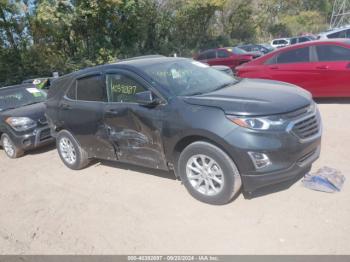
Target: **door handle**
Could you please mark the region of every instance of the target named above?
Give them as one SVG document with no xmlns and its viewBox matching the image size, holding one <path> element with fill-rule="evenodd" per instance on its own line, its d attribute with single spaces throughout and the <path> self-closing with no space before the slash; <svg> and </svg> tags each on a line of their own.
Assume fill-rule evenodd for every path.
<svg viewBox="0 0 350 262">
<path fill-rule="evenodd" d="M 271 66 L 270 69 L 275 70 L 279 69 L 279 67 L 277 66 Z"/>
<path fill-rule="evenodd" d="M 329 69 L 329 66 L 325 65 L 321 66 L 317 66 L 316 69 L 326 70 Z"/>
</svg>

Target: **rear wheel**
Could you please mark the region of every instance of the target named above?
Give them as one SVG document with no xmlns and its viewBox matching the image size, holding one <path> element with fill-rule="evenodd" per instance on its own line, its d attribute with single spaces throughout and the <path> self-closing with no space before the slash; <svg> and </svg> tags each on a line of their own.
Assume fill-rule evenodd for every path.
<svg viewBox="0 0 350 262">
<path fill-rule="evenodd" d="M 181 154 L 179 159 L 178 168 L 179 174 L 186 188 L 192 196 L 198 200 L 206 203 L 220 205 L 229 203 L 239 192 L 241 187 L 241 178 L 238 169 L 230 157 L 222 150 L 216 146 L 210 143 L 199 141 L 201 142 L 195 142 L 186 147 Z"/>
<path fill-rule="evenodd" d="M 57 138 L 56 143 L 57 141 L 57 149 L 60 157 L 64 164 L 71 169 L 75 170 L 79 170 L 85 168 L 89 163 L 89 161 L 88 156 L 86 152 L 79 144 L 73 136 L 72 134 L 71 134 L 67 131 L 64 130 L 59 132 Z"/>
<path fill-rule="evenodd" d="M 8 157 L 14 159 L 23 156 L 24 152 L 23 150 L 15 146 L 15 145 L 12 140 L 7 134 L 3 134 L 1 137 L 1 144 L 5 152 Z"/>
</svg>

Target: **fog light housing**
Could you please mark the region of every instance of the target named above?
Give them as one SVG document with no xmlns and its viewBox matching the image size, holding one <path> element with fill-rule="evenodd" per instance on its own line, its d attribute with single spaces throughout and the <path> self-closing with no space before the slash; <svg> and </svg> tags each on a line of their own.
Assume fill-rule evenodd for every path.
<svg viewBox="0 0 350 262">
<path fill-rule="evenodd" d="M 269 158 L 266 154 L 257 152 L 248 152 L 249 155 L 252 160 L 253 163 L 256 169 L 261 169 L 266 167 L 272 164 Z"/>
</svg>

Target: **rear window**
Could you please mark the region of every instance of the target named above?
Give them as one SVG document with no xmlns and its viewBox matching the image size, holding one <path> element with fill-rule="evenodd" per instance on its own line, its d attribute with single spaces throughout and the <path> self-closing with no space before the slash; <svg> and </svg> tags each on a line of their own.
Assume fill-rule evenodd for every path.
<svg viewBox="0 0 350 262">
<path fill-rule="evenodd" d="M 294 63 L 304 62 L 308 62 L 310 61 L 309 54 L 309 47 L 305 47 L 303 48 L 295 49 L 281 53 L 278 55 L 276 60 L 277 64 Z"/>
<path fill-rule="evenodd" d="M 291 41 L 291 44 L 296 44 L 297 42 L 297 38 L 292 38 L 294 39 L 291 39 L 290 43 Z"/>
<path fill-rule="evenodd" d="M 216 57 L 216 51 L 211 51 L 207 52 L 206 56 L 208 60 L 209 59 L 215 59 Z"/>
<path fill-rule="evenodd" d="M 105 83 L 104 79 L 102 75 L 93 75 L 95 76 L 90 76 L 82 78 L 77 80 L 76 89 L 76 100 L 89 101 L 105 102 L 107 101 L 107 97 Z"/>
<path fill-rule="evenodd" d="M 346 38 L 350 37 L 348 33 L 346 32 L 349 30 L 343 30 L 341 31 L 327 35 L 329 36 L 326 37 L 331 38 Z"/>
<path fill-rule="evenodd" d="M 316 49 L 319 61 L 349 61 L 350 59 L 350 49 L 344 47 L 332 45 L 319 45 L 321 46 L 316 46 Z"/>
<path fill-rule="evenodd" d="M 206 53 L 203 53 L 199 54 L 200 55 L 196 58 L 199 60 L 205 60 L 206 58 Z"/>
<path fill-rule="evenodd" d="M 230 57 L 230 53 L 229 55 L 228 51 L 224 50 L 218 50 L 217 55 L 218 53 L 218 58 L 225 58 Z"/>
</svg>

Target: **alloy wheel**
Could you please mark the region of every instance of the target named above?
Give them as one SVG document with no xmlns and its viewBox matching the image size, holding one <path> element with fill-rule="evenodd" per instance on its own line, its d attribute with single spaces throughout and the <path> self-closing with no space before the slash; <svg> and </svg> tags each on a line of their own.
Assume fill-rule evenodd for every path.
<svg viewBox="0 0 350 262">
<path fill-rule="evenodd" d="M 3 146 L 5 151 L 8 156 L 13 157 L 15 154 L 15 147 L 11 140 L 9 138 L 5 136 L 3 139 Z"/>
<path fill-rule="evenodd" d="M 59 146 L 60 151 L 63 158 L 68 164 L 73 165 L 76 161 L 77 158 L 75 149 L 73 144 L 69 138 L 63 137 L 64 138 L 60 139 Z"/>
<path fill-rule="evenodd" d="M 219 194 L 223 188 L 224 184 L 224 175 L 222 170 L 218 163 L 212 158 L 206 155 L 201 154 L 199 155 L 195 155 L 190 158 L 187 163 L 186 168 L 186 174 L 189 181 L 193 188 L 200 193 L 209 196 L 213 196 Z"/>
</svg>

